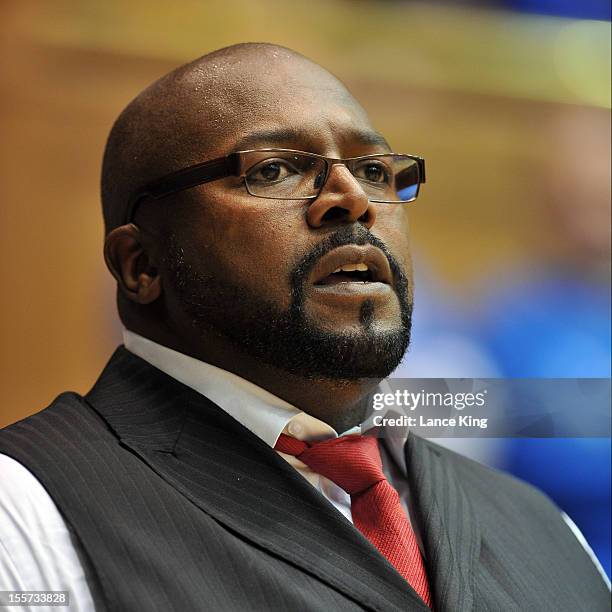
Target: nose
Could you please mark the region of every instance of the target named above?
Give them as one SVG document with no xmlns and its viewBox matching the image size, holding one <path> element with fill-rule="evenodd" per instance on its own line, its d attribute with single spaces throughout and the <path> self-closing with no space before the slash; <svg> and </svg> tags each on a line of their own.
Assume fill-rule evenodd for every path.
<svg viewBox="0 0 612 612">
<path fill-rule="evenodd" d="M 376 216 L 376 209 L 373 203 L 369 202 L 368 197 L 356 179 L 344 164 L 336 164 L 331 167 L 326 181 L 319 195 L 308 208 L 306 216 L 308 224 L 314 228 L 319 228 L 328 223 L 341 221 L 350 222 L 360 221 L 368 230 L 373 226 Z"/>
</svg>

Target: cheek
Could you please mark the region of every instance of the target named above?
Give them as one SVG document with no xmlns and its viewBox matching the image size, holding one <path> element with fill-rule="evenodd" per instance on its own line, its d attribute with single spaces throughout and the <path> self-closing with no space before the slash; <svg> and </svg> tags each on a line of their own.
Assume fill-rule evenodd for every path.
<svg viewBox="0 0 612 612">
<path fill-rule="evenodd" d="M 236 197 L 232 202 L 216 201 L 201 221 L 193 226 L 192 237 L 195 249 L 201 254 L 208 273 L 215 276 L 222 283 L 237 285 L 252 293 L 266 297 L 284 309 L 288 308 L 290 301 L 290 273 L 300 251 L 299 236 L 304 234 L 304 214 L 301 208 L 272 201 L 254 200 L 242 202 Z"/>
<path fill-rule="evenodd" d="M 410 236 L 407 210 L 405 206 L 394 206 L 389 209 L 377 209 L 376 223 L 371 231 L 384 241 L 391 253 L 397 260 L 410 279 L 412 275 L 412 264 L 410 244 Z"/>
</svg>

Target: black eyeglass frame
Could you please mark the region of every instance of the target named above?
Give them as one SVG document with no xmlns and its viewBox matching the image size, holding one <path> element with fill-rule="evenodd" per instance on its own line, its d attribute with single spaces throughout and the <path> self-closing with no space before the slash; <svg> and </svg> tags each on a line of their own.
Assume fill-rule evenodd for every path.
<svg viewBox="0 0 612 612">
<path fill-rule="evenodd" d="M 345 165 L 365 159 L 386 156 L 392 156 L 408 158 L 414 160 L 417 164 L 419 176 L 416 193 L 413 198 L 403 201 L 369 200 L 373 202 L 400 204 L 412 202 L 417 198 L 421 184 L 426 183 L 425 166 L 425 159 L 419 156 L 409 154 L 387 153 L 372 154 L 343 159 L 328 157 L 313 153 L 290 149 L 276 148 L 264 148 L 247 150 L 234 152 L 225 156 L 193 165 L 166 175 L 150 183 L 136 193 L 130 200 L 125 217 L 125 224 L 132 222 L 137 206 L 142 202 L 149 199 L 157 200 L 194 187 L 203 184 L 231 176 L 241 177 L 247 192 L 254 197 L 266 199 L 289 200 L 313 200 L 317 198 L 325 185 L 333 165 L 341 164 Z M 250 168 L 244 168 L 244 155 L 251 153 L 268 153 L 296 153 L 320 159 L 326 162 L 325 176 L 316 195 L 294 198 L 265 196 L 254 194 L 249 190 L 246 174 Z"/>
</svg>

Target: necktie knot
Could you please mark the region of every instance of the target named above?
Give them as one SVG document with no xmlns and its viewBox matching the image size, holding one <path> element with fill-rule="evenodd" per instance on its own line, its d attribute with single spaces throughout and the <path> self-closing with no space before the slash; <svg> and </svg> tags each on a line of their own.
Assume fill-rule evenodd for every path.
<svg viewBox="0 0 612 612">
<path fill-rule="evenodd" d="M 275 450 L 294 456 L 304 463 L 317 473 L 331 480 L 352 496 L 362 493 L 377 483 L 385 479 L 377 439 L 374 437 L 358 435 L 349 435 L 314 443 L 309 443 L 281 434 L 275 446 Z"/>
</svg>

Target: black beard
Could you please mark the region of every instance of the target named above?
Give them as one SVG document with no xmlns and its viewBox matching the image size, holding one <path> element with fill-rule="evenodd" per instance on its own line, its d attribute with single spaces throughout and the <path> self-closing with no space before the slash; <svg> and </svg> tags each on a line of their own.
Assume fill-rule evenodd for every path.
<svg viewBox="0 0 612 612">
<path fill-rule="evenodd" d="M 412 304 L 407 277 L 384 243 L 362 226 L 354 227 L 347 224 L 315 246 L 295 267 L 291 275 L 291 303 L 288 312 L 283 312 L 260 296 L 213 276 L 198 271 L 186 258 L 175 237 L 169 236 L 166 264 L 172 284 L 185 311 L 191 317 L 193 327 L 204 336 L 212 331 L 228 339 L 240 350 L 274 367 L 311 380 L 323 379 L 336 381 L 368 378 L 381 379 L 389 375 L 399 364 L 409 345 L 412 315 Z M 364 299 L 360 314 L 361 330 L 338 333 L 319 328 L 311 323 L 306 316 L 304 305 L 305 282 L 313 266 L 324 254 L 342 245 L 368 243 L 378 248 L 387 256 L 394 277 L 396 293 L 400 304 L 401 324 L 394 330 L 376 330 L 374 302 Z"/>
</svg>

